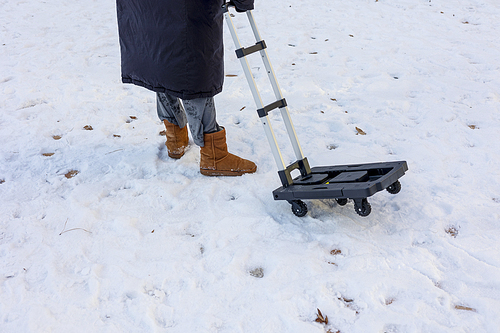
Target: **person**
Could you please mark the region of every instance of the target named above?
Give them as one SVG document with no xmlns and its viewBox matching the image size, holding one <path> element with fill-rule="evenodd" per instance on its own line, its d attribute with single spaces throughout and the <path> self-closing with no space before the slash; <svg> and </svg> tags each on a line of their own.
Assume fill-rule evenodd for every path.
<svg viewBox="0 0 500 333">
<path fill-rule="evenodd" d="M 217 123 L 214 96 L 222 91 L 224 77 L 223 40 L 223 0 L 116 0 L 121 57 L 121 72 L 122 82 L 134 84 L 156 92 L 157 96 L 157 114 L 166 127 L 166 144 L 169 157 L 176 159 L 182 158 L 188 146 L 188 124 L 195 145 L 200 146 L 200 172 L 207 176 L 238 176 L 256 171 L 256 165 L 252 162 L 229 153 L 227 148 L 225 128 Z M 254 0 L 233 0 L 230 4 L 235 6 L 237 11 L 242 12 L 254 9 Z"/>
</svg>

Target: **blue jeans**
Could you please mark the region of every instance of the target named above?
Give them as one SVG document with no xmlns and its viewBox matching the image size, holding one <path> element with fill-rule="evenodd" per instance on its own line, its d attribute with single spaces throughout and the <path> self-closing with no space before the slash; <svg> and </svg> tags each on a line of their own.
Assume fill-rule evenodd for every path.
<svg viewBox="0 0 500 333">
<path fill-rule="evenodd" d="M 204 144 L 204 134 L 218 132 L 223 128 L 217 124 L 214 97 L 204 98 L 200 98 L 182 101 L 178 98 L 165 93 L 157 93 L 157 113 L 161 121 L 165 120 L 182 128 L 188 124 L 195 144 L 203 148 Z"/>
</svg>

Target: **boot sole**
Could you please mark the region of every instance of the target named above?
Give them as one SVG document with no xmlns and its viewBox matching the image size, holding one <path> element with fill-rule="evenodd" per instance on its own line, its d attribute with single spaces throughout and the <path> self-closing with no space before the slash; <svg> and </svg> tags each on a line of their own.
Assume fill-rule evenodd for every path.
<svg viewBox="0 0 500 333">
<path fill-rule="evenodd" d="M 179 159 L 183 156 L 185 155 L 183 154 L 174 154 L 168 153 L 168 156 L 171 158 L 175 159 Z"/>
<path fill-rule="evenodd" d="M 167 146 L 167 152 L 169 157 L 175 159 L 179 159 L 184 156 L 187 149 L 187 146 L 177 149 L 176 151 L 183 151 L 180 153 L 176 153 L 169 150 Z"/>
<path fill-rule="evenodd" d="M 204 169 L 200 169 L 200 173 L 203 175 L 208 176 L 241 176 L 244 174 L 253 173 L 257 170 L 239 171 L 226 171 L 214 170 Z"/>
</svg>

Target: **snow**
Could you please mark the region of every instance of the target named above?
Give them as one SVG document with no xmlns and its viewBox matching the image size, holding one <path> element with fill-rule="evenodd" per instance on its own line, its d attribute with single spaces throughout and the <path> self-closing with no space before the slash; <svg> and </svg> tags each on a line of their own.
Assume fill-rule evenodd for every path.
<svg viewBox="0 0 500 333">
<path fill-rule="evenodd" d="M 280 185 L 275 165 L 229 33 L 225 30 L 227 75 L 224 92 L 217 96 L 218 120 L 227 130 L 229 150 L 258 164 L 258 173 L 235 178 L 212 178 L 199 175 L 199 149 L 192 143 L 184 158 L 172 161 L 167 155 L 155 109 L 155 95 L 145 89 L 121 83 L 114 1 L 39 1 L 5 0 L 1 2 L 0 92 L 0 332 L 500 332 L 500 144 L 500 49 L 500 6 L 496 0 L 459 0 L 257 1 L 254 14 L 291 113 L 302 148 L 312 166 L 405 160 L 409 167 L 400 194 L 378 193 L 369 199 L 374 211 L 365 219 L 355 214 L 352 202 L 343 207 L 326 200 L 308 201 L 309 213 L 301 219 L 293 215 L 287 202 L 273 200 L 271 192 Z M 270 115 L 287 164 L 295 161 L 278 113 Z M 268 98 L 271 90 L 258 55 L 249 59 L 264 98 Z M 233 17 L 243 42 L 254 44 L 244 14 Z M 329 320 L 328 325 L 316 321 L 318 308 Z M 367 134 L 357 135 L 356 126 Z"/>
</svg>

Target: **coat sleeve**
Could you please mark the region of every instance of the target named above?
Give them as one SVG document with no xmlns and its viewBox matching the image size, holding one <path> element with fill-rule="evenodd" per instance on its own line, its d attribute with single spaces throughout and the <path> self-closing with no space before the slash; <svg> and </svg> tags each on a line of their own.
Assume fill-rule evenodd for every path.
<svg viewBox="0 0 500 333">
<path fill-rule="evenodd" d="M 254 8 L 254 0 L 232 0 L 237 8 L 240 10 L 246 11 L 247 10 L 253 10 Z"/>
</svg>

